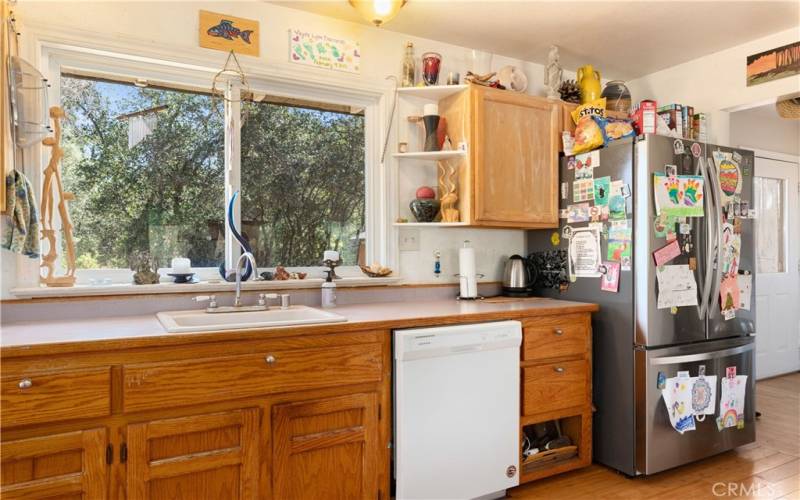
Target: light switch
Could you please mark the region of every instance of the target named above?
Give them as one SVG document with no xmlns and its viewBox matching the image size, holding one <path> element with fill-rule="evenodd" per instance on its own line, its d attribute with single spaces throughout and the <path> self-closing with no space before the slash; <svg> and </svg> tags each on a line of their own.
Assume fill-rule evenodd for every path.
<svg viewBox="0 0 800 500">
<path fill-rule="evenodd" d="M 399 232 L 399 251 L 420 251 L 420 232 L 418 228 L 402 228 Z"/>
</svg>

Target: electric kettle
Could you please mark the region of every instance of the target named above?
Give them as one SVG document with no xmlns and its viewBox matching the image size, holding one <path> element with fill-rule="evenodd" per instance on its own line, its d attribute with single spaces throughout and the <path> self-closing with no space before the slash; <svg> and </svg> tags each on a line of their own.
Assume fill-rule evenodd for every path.
<svg viewBox="0 0 800 500">
<path fill-rule="evenodd" d="M 514 296 L 526 296 L 530 295 L 530 289 L 533 284 L 532 272 L 527 259 L 519 255 L 512 255 L 505 263 L 502 286 L 503 290 L 503 295 Z"/>
</svg>

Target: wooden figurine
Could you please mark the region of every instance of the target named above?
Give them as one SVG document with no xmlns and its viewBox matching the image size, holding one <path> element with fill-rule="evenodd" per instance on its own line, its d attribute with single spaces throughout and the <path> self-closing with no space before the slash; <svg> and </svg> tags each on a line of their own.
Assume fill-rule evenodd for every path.
<svg viewBox="0 0 800 500">
<path fill-rule="evenodd" d="M 460 217 L 459 210 L 456 208 L 458 200 L 456 178 L 456 168 L 449 161 L 437 161 L 439 174 L 438 179 L 439 194 L 441 206 L 440 211 L 442 222 L 460 222 Z"/>
<path fill-rule="evenodd" d="M 42 239 L 47 240 L 49 244 L 48 253 L 42 257 L 41 267 L 47 269 L 45 276 L 40 276 L 40 283 L 50 287 L 69 287 L 75 284 L 76 261 L 74 243 L 72 232 L 73 227 L 69 215 L 67 202 L 75 199 L 72 193 L 64 192 L 59 165 L 64 153 L 60 145 L 61 137 L 61 121 L 65 116 L 63 109 L 54 105 L 49 111 L 49 115 L 54 123 L 54 136 L 43 139 L 43 146 L 51 148 L 50 159 L 44 173 L 41 205 L 42 229 Z M 56 232 L 53 226 L 53 217 L 55 202 L 55 195 L 58 196 L 58 210 L 61 221 L 67 268 L 65 276 L 54 276 L 56 263 L 58 256 L 58 246 Z"/>
</svg>

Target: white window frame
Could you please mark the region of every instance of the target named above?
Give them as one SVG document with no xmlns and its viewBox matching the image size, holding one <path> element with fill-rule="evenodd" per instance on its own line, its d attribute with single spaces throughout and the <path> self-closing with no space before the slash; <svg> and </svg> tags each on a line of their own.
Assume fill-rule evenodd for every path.
<svg viewBox="0 0 800 500">
<path fill-rule="evenodd" d="M 357 85 L 313 71 L 299 69 L 288 72 L 284 69 L 250 68 L 244 65 L 252 91 L 270 95 L 340 104 L 364 109 L 365 125 L 365 182 L 366 262 L 379 261 L 397 270 L 396 232 L 391 225 L 389 203 L 392 179 L 386 172 L 392 167 L 381 164 L 381 148 L 392 97 L 391 88 L 384 82 L 365 83 L 360 78 Z M 144 56 L 145 50 L 130 50 L 91 48 L 83 44 L 65 43 L 61 40 L 38 40 L 37 58 L 41 69 L 50 82 L 49 97 L 50 103 L 60 103 L 60 74 L 70 72 L 130 80 L 141 78 L 164 85 L 178 87 L 209 88 L 213 77 L 222 65 L 219 54 L 202 61 L 164 52 L 155 56 Z M 226 187 L 226 199 L 239 187 L 240 147 L 239 113 L 235 115 L 234 134 L 226 134 Z M 100 270 L 79 270 L 79 284 L 89 284 L 90 280 L 109 280 L 114 284 L 130 283 L 132 271 L 123 269 L 104 269 Z M 16 288 L 37 287 L 39 274 L 37 263 L 17 267 Z M 239 248 L 226 228 L 226 261 L 238 258 Z M 217 279 L 219 275 L 217 268 L 196 269 L 200 280 Z M 342 266 L 336 272 L 343 276 L 363 276 L 357 266 Z M 293 270 L 308 272 L 313 276 L 322 276 L 323 267 L 292 267 Z M 39 171 L 31 176 L 35 186 L 41 186 Z M 228 88 L 232 98 L 238 90 L 234 85 Z M 235 111 L 238 103 L 225 110 Z M 234 218 L 239 221 L 238 206 Z"/>
</svg>

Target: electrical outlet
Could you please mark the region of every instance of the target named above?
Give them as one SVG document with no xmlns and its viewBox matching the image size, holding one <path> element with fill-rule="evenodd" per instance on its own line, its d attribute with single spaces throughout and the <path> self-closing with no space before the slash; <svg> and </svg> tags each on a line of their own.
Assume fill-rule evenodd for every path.
<svg viewBox="0 0 800 500">
<path fill-rule="evenodd" d="M 420 251 L 420 232 L 418 228 L 402 228 L 399 233 L 399 251 Z"/>
</svg>

